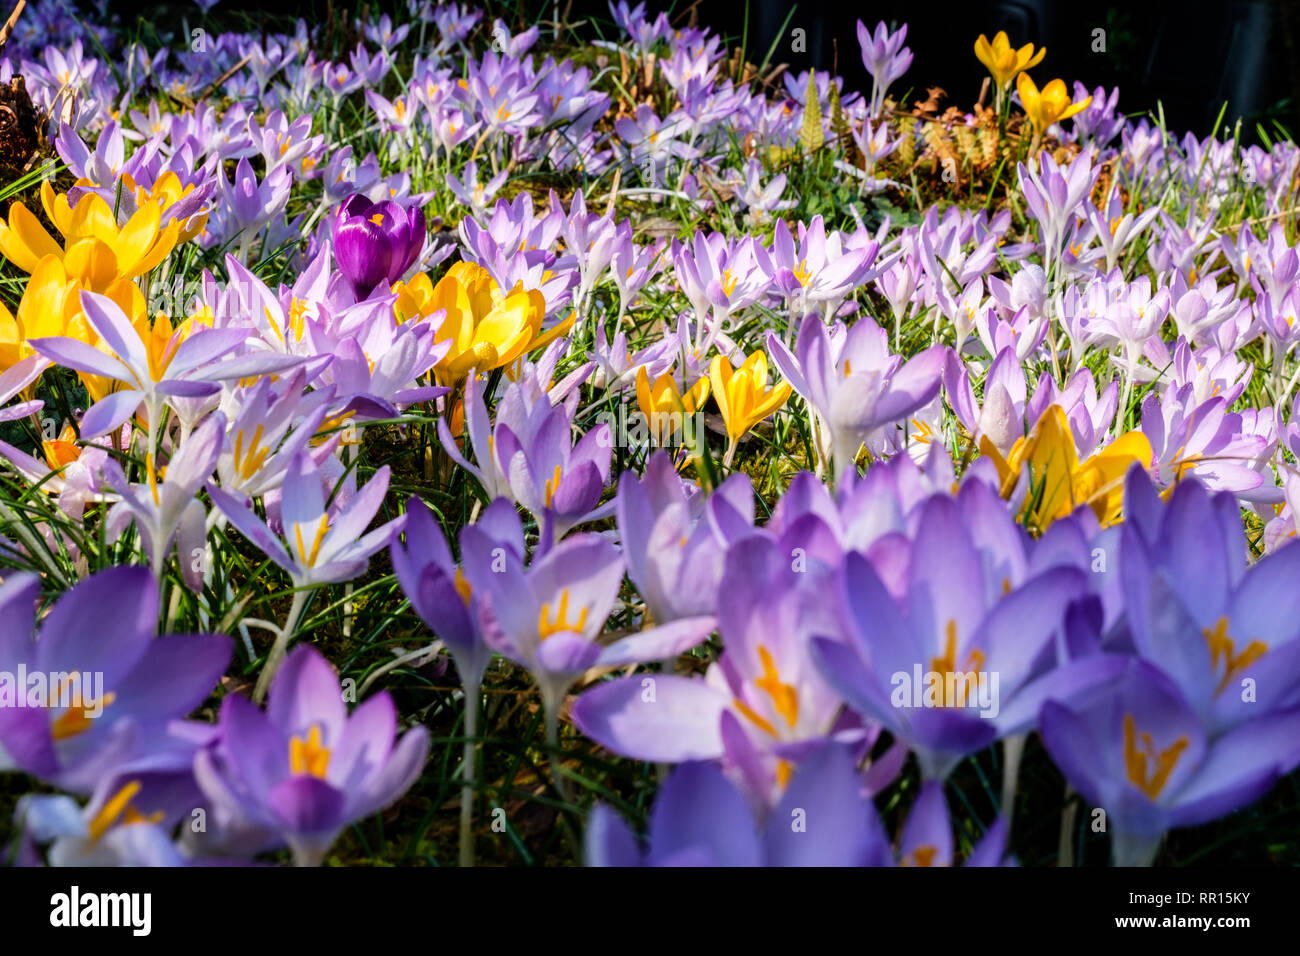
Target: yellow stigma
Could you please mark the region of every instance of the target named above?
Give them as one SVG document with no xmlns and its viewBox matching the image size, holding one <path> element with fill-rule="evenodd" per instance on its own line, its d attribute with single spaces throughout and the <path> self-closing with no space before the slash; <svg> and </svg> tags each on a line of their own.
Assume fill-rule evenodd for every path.
<svg viewBox="0 0 1300 956">
<path fill-rule="evenodd" d="M 729 299 L 738 285 L 738 277 L 733 276 L 730 270 L 728 269 L 723 271 L 721 286 L 724 293 Z"/>
<path fill-rule="evenodd" d="M 313 723 L 305 739 L 295 735 L 290 741 L 289 754 L 291 773 L 295 775 L 307 774 L 324 780 L 332 751 L 322 745 L 320 726 Z"/>
<path fill-rule="evenodd" d="M 558 488 L 561 478 L 561 466 L 557 465 L 554 470 L 552 478 L 547 481 L 545 485 L 545 507 L 549 509 L 551 507 L 554 494 Z"/>
<path fill-rule="evenodd" d="M 121 819 L 121 824 L 148 823 L 159 823 L 165 818 L 162 810 L 146 816 L 131 806 L 131 801 L 137 796 L 142 787 L 141 781 L 135 780 L 127 783 L 108 800 L 90 822 L 88 826 L 88 838 L 91 843 L 96 842 Z"/>
<path fill-rule="evenodd" d="M 460 597 L 467 607 L 470 603 L 472 594 L 472 588 L 464 574 L 462 568 L 458 566 L 454 580 L 454 587 Z"/>
<path fill-rule="evenodd" d="M 793 270 L 793 274 L 799 283 L 801 287 L 806 287 L 812 276 L 812 271 L 807 267 L 806 260 L 801 260 L 798 268 Z"/>
<path fill-rule="evenodd" d="M 1146 733 L 1141 734 L 1141 750 L 1138 746 L 1138 734 L 1134 717 L 1131 713 L 1124 716 L 1124 752 L 1128 780 L 1152 800 L 1157 799 L 1167 782 L 1180 757 L 1189 745 L 1189 739 L 1185 735 L 1178 738 L 1170 747 L 1158 752 L 1150 735 Z M 1155 766 L 1149 776 L 1148 760 Z"/>
<path fill-rule="evenodd" d="M 1267 652 L 1269 646 L 1260 640 L 1251 641 L 1239 654 L 1234 654 L 1235 646 L 1234 641 L 1227 633 L 1228 620 L 1226 616 L 1220 616 L 1213 629 L 1203 627 L 1203 633 L 1207 642 L 1211 656 L 1212 667 L 1217 670 L 1222 659 L 1224 669 L 1222 677 L 1216 691 L 1216 696 L 1224 691 L 1234 678 Z"/>
<path fill-rule="evenodd" d="M 558 605 L 553 621 L 551 615 L 551 604 L 543 603 L 539 612 L 538 625 L 539 640 L 544 640 L 556 633 L 564 631 L 575 632 L 581 632 L 585 625 L 588 613 L 588 608 L 584 606 L 573 623 L 569 622 L 568 608 L 569 598 L 569 591 L 566 587 L 561 592 Z"/>
<path fill-rule="evenodd" d="M 313 542 L 309 552 L 305 549 L 300 524 L 295 524 L 294 529 L 299 560 L 307 567 L 314 567 L 324 538 L 328 530 L 328 516 L 323 514 L 320 518 Z"/>
<path fill-rule="evenodd" d="M 69 695 L 69 685 L 78 679 L 80 672 L 72 672 L 64 677 L 58 687 L 53 689 L 50 702 L 51 706 L 66 696 L 68 700 L 67 709 L 51 725 L 51 735 L 57 742 L 82 734 L 90 728 L 95 717 L 86 714 L 86 710 L 96 710 L 100 713 L 115 700 L 115 694 L 107 692 L 97 701 L 88 701 L 83 698 L 80 688 L 73 689 Z"/>
<path fill-rule="evenodd" d="M 932 867 L 939 851 L 936 846 L 926 844 L 918 847 L 910 854 L 900 861 L 902 866 Z"/>
<path fill-rule="evenodd" d="M 935 657 L 931 659 L 931 671 L 944 676 L 961 673 L 978 674 L 982 671 L 985 661 L 983 653 L 977 649 L 973 649 L 969 652 L 963 667 L 959 671 L 956 664 L 957 646 L 957 626 L 955 620 L 949 619 L 945 627 L 946 637 L 943 657 Z M 971 682 L 967 681 L 953 681 L 952 686 L 954 691 L 952 700 L 947 699 L 947 691 L 949 683 L 946 679 L 943 683 L 943 706 L 964 707 Z"/>
<path fill-rule="evenodd" d="M 789 727 L 793 728 L 797 722 L 798 712 L 798 697 L 796 688 L 792 685 L 781 683 L 778 670 L 770 653 L 766 647 L 760 644 L 757 648 L 764 675 L 755 681 L 756 685 L 768 694 L 776 711 L 786 722 Z"/>
</svg>

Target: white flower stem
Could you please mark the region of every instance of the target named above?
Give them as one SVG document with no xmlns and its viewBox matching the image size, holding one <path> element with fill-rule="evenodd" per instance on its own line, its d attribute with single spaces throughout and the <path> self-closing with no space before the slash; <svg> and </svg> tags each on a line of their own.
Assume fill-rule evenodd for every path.
<svg viewBox="0 0 1300 956">
<path fill-rule="evenodd" d="M 459 866 L 472 868 L 475 864 L 475 852 L 472 827 L 475 790 L 478 709 L 480 684 L 476 681 L 473 687 L 466 687 L 465 701 L 466 705 L 464 725 L 465 741 L 463 747 L 463 780 L 459 827 Z"/>
<path fill-rule="evenodd" d="M 277 636 L 259 675 L 253 694 L 253 702 L 259 704 L 264 700 L 271 680 L 283 661 L 290 640 L 295 631 L 309 592 L 305 589 L 294 591 L 293 602 L 284 624 Z"/>
</svg>

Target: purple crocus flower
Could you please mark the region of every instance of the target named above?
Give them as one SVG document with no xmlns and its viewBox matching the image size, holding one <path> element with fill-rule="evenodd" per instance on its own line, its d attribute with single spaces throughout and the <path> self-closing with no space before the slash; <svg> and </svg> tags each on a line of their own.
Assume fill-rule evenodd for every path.
<svg viewBox="0 0 1300 956">
<path fill-rule="evenodd" d="M 445 537 L 429 509 L 419 497 L 412 496 L 407 500 L 404 544 L 395 535 L 390 546 L 390 555 L 397 578 L 413 609 L 436 636 L 446 644 L 456 661 L 463 685 L 472 693 L 479 684 L 494 652 L 486 645 L 480 625 L 481 598 L 472 591 L 470 583 L 453 558 Z M 507 499 L 498 498 L 486 509 L 472 527 L 476 528 L 498 546 L 507 549 L 521 561 L 524 556 L 523 530 L 518 515 Z"/>
<path fill-rule="evenodd" d="M 647 614 L 657 623 L 715 612 L 727 546 L 751 530 L 753 523 L 753 493 L 749 477 L 741 472 L 730 476 L 707 498 L 696 486 L 683 482 L 667 453 L 660 451 L 651 456 L 641 481 L 630 470 L 621 476 L 615 506 L 621 543 L 629 575 L 646 603 Z"/>
<path fill-rule="evenodd" d="M 481 624 L 483 596 L 474 593 L 468 580 L 455 562 L 442 531 L 423 501 L 414 495 L 407 502 L 404 546 L 395 536 L 390 547 L 391 560 L 399 582 L 413 609 L 430 629 L 451 651 L 466 696 L 464 753 L 460 843 L 460 865 L 474 864 L 472 824 L 474 797 L 475 750 L 481 682 L 494 652 L 486 642 Z M 517 513 L 509 501 L 498 497 L 472 526 L 522 561 L 525 553 L 523 529 Z"/>
<path fill-rule="evenodd" d="M 1256 717 L 1213 739 L 1173 679 L 1153 663 L 1131 658 L 1121 679 L 1103 694 L 1083 704 L 1045 701 L 1038 724 L 1044 745 L 1070 784 L 1095 807 L 1104 808 L 1111 837 L 1113 865 L 1150 865 L 1166 830 L 1208 822 L 1246 806 L 1266 793 L 1278 779 L 1300 763 L 1300 708 Z"/>
<path fill-rule="evenodd" d="M 1213 495 L 1195 479 L 1181 482 L 1163 506 L 1149 478 L 1138 468 L 1127 477 L 1126 508 L 1131 516 L 1120 529 L 1120 572 L 1131 640 L 1140 655 L 1165 671 L 1211 737 L 1265 714 L 1300 706 L 1300 589 L 1300 542 L 1287 545 L 1246 568 L 1247 547 L 1236 500 L 1228 493 Z"/>
<path fill-rule="evenodd" d="M 834 232 L 827 237 L 822 217 L 818 214 L 807 226 L 799 222 L 797 240 L 783 219 L 776 222 L 771 257 L 775 271 L 775 282 L 792 313 L 797 315 L 817 309 L 828 319 L 835 317 L 844 300 L 851 292 L 877 276 L 881 270 L 874 267 L 880 246 L 874 240 L 859 248 L 844 249 L 842 233 Z"/>
<path fill-rule="evenodd" d="M 199 329 L 183 339 L 181 330 L 176 331 L 160 357 L 152 354 L 137 329 L 112 299 L 83 289 L 80 300 L 85 315 L 100 337 L 112 350 L 112 355 L 74 338 L 55 336 L 30 340 L 33 348 L 58 364 L 90 375 L 101 376 L 124 384 L 89 408 L 81 422 L 82 438 L 96 438 L 118 428 L 144 404 L 151 430 L 160 427 L 163 406 L 168 397 L 204 397 L 220 391 L 219 381 L 259 374 L 279 363 L 270 355 L 252 359 L 255 365 L 236 357 L 237 365 L 214 363 L 240 347 L 251 331 L 247 328 Z"/>
<path fill-rule="evenodd" d="M 1078 216 L 1081 205 L 1090 194 L 1099 173 L 1087 153 L 1081 154 L 1067 167 L 1060 167 L 1048 153 L 1041 155 L 1037 172 L 1023 163 L 1017 165 L 1018 180 L 1030 213 L 1040 224 L 1040 236 L 1043 248 L 1043 269 L 1046 274 L 1051 275 L 1060 258 L 1067 228 Z"/>
<path fill-rule="evenodd" d="M 874 79 L 869 114 L 873 118 L 880 113 L 888 87 L 905 73 L 912 63 L 913 55 L 909 48 L 902 46 L 907 34 L 907 24 L 891 34 L 884 22 L 879 22 L 872 33 L 860 19 L 857 23 L 857 35 L 860 45 L 863 64 Z"/>
<path fill-rule="evenodd" d="M 602 644 L 599 639 L 616 600 L 624 573 L 624 562 L 610 541 L 596 534 L 580 534 L 561 542 L 525 570 L 522 558 L 473 525 L 462 530 L 462 567 L 473 593 L 484 598 L 481 626 L 490 647 L 529 669 L 540 688 L 553 744 L 558 711 L 564 692 L 590 667 L 622 667 L 632 663 L 671 658 L 701 642 L 715 628 L 713 616 L 686 618 Z"/>
<path fill-rule="evenodd" d="M 846 748 L 828 743 L 811 754 L 794 777 L 779 805 L 758 820 L 743 796 L 714 764 L 692 761 L 677 768 L 658 793 L 652 814 L 647 848 L 640 848 L 633 834 L 613 810 L 601 804 L 594 808 L 586 832 L 587 861 L 590 866 L 888 866 L 893 858 L 889 842 L 872 802 L 862 795 L 853 760 Z"/>
<path fill-rule="evenodd" d="M 135 567 L 108 568 L 78 583 L 60 597 L 36 628 L 35 612 L 41 583 L 34 574 L 12 574 L 0 587 L 0 671 L 6 675 L 27 674 L 25 686 L 16 686 L 12 678 L 0 682 L 0 766 L 16 768 L 75 793 L 89 793 L 106 774 L 165 742 L 169 723 L 190 713 L 210 694 L 229 662 L 233 645 L 225 635 L 178 635 L 156 638 L 159 603 L 158 584 L 147 569 Z"/>
<path fill-rule="evenodd" d="M 914 539 L 893 539 L 893 547 L 907 554 L 876 558 L 887 566 L 903 567 L 904 598 L 895 598 L 869 560 L 854 552 L 845 557 L 838 583 L 848 641 L 813 638 L 813 651 L 827 681 L 863 716 L 876 720 L 913 748 L 926 779 L 944 779 L 960 760 L 1003 736 L 1031 730 L 1043 699 L 1074 696 L 1116 676 L 1124 659 L 1099 653 L 1062 661 L 1052 641 L 1061 633 L 1068 606 L 1086 593 L 1085 572 L 1066 566 L 1051 567 L 1017 586 L 982 555 L 952 499 L 936 494 L 921 507 Z"/>
<path fill-rule="evenodd" d="M 390 470 L 385 465 L 341 508 L 337 501 L 327 503 L 322 475 L 314 460 L 304 451 L 295 455 L 284 476 L 281 512 L 284 528 L 284 541 L 278 536 L 249 508 L 247 498 L 237 497 L 210 483 L 206 488 L 213 501 L 229 521 L 275 563 L 288 572 L 296 588 L 350 580 L 365 571 L 370 556 L 387 545 L 393 533 L 401 528 L 405 518 L 398 517 L 366 533 L 366 529 L 380 508 L 388 487 Z"/>
<path fill-rule="evenodd" d="M 23 829 L 18 848 L 18 865 L 41 865 L 43 860 L 52 866 L 184 866 L 198 861 L 179 847 L 171 836 L 179 823 L 193 821 L 195 812 L 207 803 L 191 772 L 196 751 L 216 739 L 217 729 L 208 723 L 173 721 L 166 740 L 155 744 L 156 749 L 102 776 L 84 808 L 72 796 L 29 794 L 19 800 L 14 821 Z M 40 846 L 49 844 L 43 855 Z"/>
<path fill-rule="evenodd" d="M 108 513 L 105 532 L 116 538 L 131 521 L 136 525 L 154 574 L 160 578 L 175 540 L 179 555 L 179 566 L 186 583 L 197 592 L 202 590 L 203 573 L 193 560 L 194 552 L 203 552 L 206 542 L 206 510 L 196 496 L 216 468 L 225 435 L 225 416 L 215 411 L 176 448 L 165 468 L 162 481 L 151 457 L 147 460 L 144 480 L 132 486 L 116 460 L 108 457 L 103 464 L 104 478 L 120 498 Z"/>
<path fill-rule="evenodd" d="M 224 698 L 218 724 L 221 736 L 218 746 L 197 753 L 193 772 L 205 796 L 234 817 L 280 835 L 293 851 L 298 865 L 318 865 L 343 828 L 388 807 L 415 782 L 429 754 L 428 730 L 418 725 L 399 737 L 396 707 L 386 691 L 373 695 L 348 715 L 338 676 L 323 656 L 307 644 L 292 651 L 272 682 L 265 712 L 237 693 Z"/>
<path fill-rule="evenodd" d="M 768 333 L 767 342 L 772 361 L 797 393 L 804 397 L 815 416 L 814 439 L 821 463 L 832 460 L 837 481 L 853 468 L 860 446 L 871 442 L 877 430 L 907 418 L 938 395 L 947 348 L 936 344 L 905 363 L 889 351 L 886 333 L 866 316 L 847 328 L 840 322 L 829 329 L 817 314 L 805 316 L 793 355 L 776 334 Z"/>
<path fill-rule="evenodd" d="M 414 263 L 422 250 L 426 236 L 424 215 L 419 208 L 407 209 L 393 201 L 373 202 L 358 193 L 345 202 L 334 219 L 332 233 L 335 259 L 339 268 L 351 285 L 358 300 L 365 298 L 381 283 L 390 284 L 397 281 Z"/>
<path fill-rule="evenodd" d="M 241 158 L 237 165 L 234 183 L 227 179 L 223 170 L 219 169 L 217 185 L 222 201 L 222 207 L 228 211 L 234 227 L 230 234 L 255 232 L 285 208 L 293 182 L 293 176 L 289 167 L 281 166 L 267 174 L 260 184 L 247 158 Z"/>
<path fill-rule="evenodd" d="M 759 532 L 735 544 L 727 554 L 726 570 L 718 588 L 717 617 L 726 650 L 702 680 L 663 674 L 650 677 L 638 675 L 605 683 L 582 695 L 573 708 L 574 720 L 586 735 L 617 753 L 637 759 L 668 763 L 696 759 L 721 759 L 738 773 L 738 781 L 756 803 L 771 807 L 782 795 L 793 770 L 817 744 L 834 735 L 843 742 L 870 746 L 876 738 L 854 714 L 843 715 L 842 698 L 831 689 L 810 654 L 812 635 L 839 634 L 839 623 L 824 596 L 833 583 L 833 564 L 840 553 L 831 533 L 816 515 L 807 515 L 779 536 Z M 883 770 L 873 765 L 872 785 Z"/>
<path fill-rule="evenodd" d="M 508 385 L 498 406 L 496 424 L 489 434 L 482 384 L 473 375 L 466 386 L 465 405 L 466 426 L 480 467 L 473 466 L 463 457 L 443 417 L 438 424 L 439 437 L 450 458 L 477 478 L 490 496 L 510 498 L 530 510 L 542 529 L 543 549 L 548 548 L 578 524 L 606 516 L 612 509 L 612 503 L 597 507 L 609 474 L 613 444 L 609 422 L 602 422 L 586 433 L 576 444 L 572 443 L 572 406 L 553 404 L 538 382 L 526 378 Z"/>
</svg>

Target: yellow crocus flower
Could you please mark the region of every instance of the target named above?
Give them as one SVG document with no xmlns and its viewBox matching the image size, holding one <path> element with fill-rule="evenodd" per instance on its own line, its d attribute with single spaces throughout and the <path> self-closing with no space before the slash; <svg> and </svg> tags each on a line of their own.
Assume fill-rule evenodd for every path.
<svg viewBox="0 0 1300 956">
<path fill-rule="evenodd" d="M 638 369 L 636 380 L 636 392 L 640 411 L 649 421 L 657 414 L 694 414 L 701 409 L 709 394 L 711 381 L 706 377 L 701 377 L 684 394 L 678 390 L 677 384 L 670 373 L 665 373 L 657 378 L 652 385 L 644 365 Z"/>
<path fill-rule="evenodd" d="M 1091 95 L 1076 103 L 1072 102 L 1063 80 L 1058 78 L 1051 81 L 1040 91 L 1028 74 L 1023 72 L 1018 76 L 1017 87 L 1023 108 L 1034 128 L 1036 139 L 1042 136 L 1050 126 L 1072 116 L 1086 108 L 1091 103 Z"/>
<path fill-rule="evenodd" d="M 792 389 L 788 383 L 782 382 L 769 389 L 767 383 L 767 361 L 763 350 L 757 350 L 748 356 L 740 368 L 735 368 L 728 359 L 721 355 L 715 356 L 710 366 L 710 383 L 726 427 L 730 443 L 725 461 L 729 463 L 738 440 L 755 425 L 781 408 L 790 396 Z"/>
<path fill-rule="evenodd" d="M 193 183 L 183 187 L 178 175 L 173 171 L 169 170 L 157 178 L 151 191 L 136 185 L 129 174 L 123 176 L 124 187 L 131 189 L 135 197 L 137 208 L 142 208 L 148 204 L 157 204 L 161 213 L 166 213 L 170 207 L 197 188 Z M 178 242 L 182 243 L 190 241 L 202 233 L 206 227 L 209 215 L 204 212 L 192 216 L 179 226 Z"/>
<path fill-rule="evenodd" d="M 430 313 L 442 309 L 445 315 L 434 342 L 451 341 L 451 349 L 433 369 L 439 383 L 450 385 L 462 380 L 472 367 L 484 371 L 507 366 L 528 352 L 545 345 L 571 328 L 576 318 L 575 313 L 543 332 L 542 325 L 546 310 L 545 299 L 539 290 L 527 290 L 519 283 L 508 293 L 503 293 L 488 271 L 471 262 L 459 262 L 432 289 L 431 298 L 419 306 Z"/>
<path fill-rule="evenodd" d="M 77 434 L 70 424 L 64 426 L 57 438 L 42 441 L 42 452 L 51 471 L 56 471 L 79 459 L 81 448 L 76 444 Z"/>
<path fill-rule="evenodd" d="M 974 51 L 978 59 L 989 71 L 999 92 L 1007 89 L 1018 74 L 1037 65 L 1045 55 L 1045 47 L 1035 52 L 1033 43 L 1026 44 L 1018 49 L 1012 49 L 1006 31 L 998 31 L 991 44 L 982 33 L 974 44 Z"/>
<path fill-rule="evenodd" d="M 1148 468 L 1153 453 L 1146 437 L 1139 429 L 1126 433 L 1082 463 L 1078 460 L 1072 432 L 1064 410 L 1058 405 L 1051 405 L 1028 435 L 1017 440 L 1005 459 L 987 437 L 981 437 L 980 451 L 992 459 L 998 472 L 1003 498 L 1010 498 L 1025 467 L 1029 467 L 1030 485 L 1021 519 L 1027 527 L 1040 533 L 1056 520 L 1068 516 L 1081 504 L 1091 507 L 1103 527 L 1118 523 L 1122 517 L 1124 477 L 1135 463 Z"/>
<path fill-rule="evenodd" d="M 397 281 L 390 288 L 398 297 L 393 307 L 395 321 L 399 323 L 410 320 L 422 320 L 437 310 L 433 303 L 433 284 L 428 274 L 422 273 L 413 277 L 409 282 Z"/>
<path fill-rule="evenodd" d="M 81 314 L 80 287 L 67 274 L 59 257 L 49 255 L 36 263 L 15 315 L 0 304 L 0 372 L 34 353 L 29 343 L 30 339 L 53 336 L 68 336 L 93 345 L 98 337 Z M 110 287 L 109 293 L 130 314 L 128 307 L 144 309 L 144 299 L 138 288 L 131 282 L 121 282 Z"/>
<path fill-rule="evenodd" d="M 19 202 L 11 205 L 8 225 L 0 221 L 0 253 L 30 274 L 42 259 L 52 255 L 62 260 L 69 275 L 84 288 L 103 293 L 116 280 L 137 278 L 160 263 L 177 244 L 180 226 L 173 221 L 162 228 L 159 204 L 144 204 L 120 229 L 107 202 L 95 193 L 86 193 L 73 209 L 64 194 L 55 194 L 48 181 L 42 184 L 42 203 L 47 214 L 65 239 L 62 246 L 52 238 L 32 213 Z"/>
</svg>

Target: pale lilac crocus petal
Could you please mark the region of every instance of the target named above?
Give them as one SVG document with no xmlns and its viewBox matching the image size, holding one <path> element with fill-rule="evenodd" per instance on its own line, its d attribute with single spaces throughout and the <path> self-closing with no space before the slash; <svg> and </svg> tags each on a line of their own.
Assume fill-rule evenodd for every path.
<svg viewBox="0 0 1300 956">
<path fill-rule="evenodd" d="M 278 730 L 263 711 L 241 695 L 231 694 L 223 700 L 219 720 L 227 750 L 238 777 L 247 786 L 251 796 L 258 801 L 265 800 L 276 783 L 287 776 L 289 771 L 289 752 L 288 741 Z"/>
<path fill-rule="evenodd" d="M 370 779 L 352 810 L 354 815 L 368 815 L 383 809 L 390 805 L 415 783 L 428 758 L 430 741 L 427 729 L 422 726 L 416 726 L 406 732 L 397 743 L 379 773 Z"/>
<path fill-rule="evenodd" d="M 294 649 L 286 658 L 271 683 L 267 709 L 268 718 L 287 736 L 305 736 L 313 725 L 320 725 L 324 745 L 331 748 L 342 736 L 347 716 L 347 710 L 340 690 L 339 679 L 332 666 L 316 649 L 306 643 Z"/>
<path fill-rule="evenodd" d="M 98 333 L 113 354 L 130 367 L 137 370 L 144 370 L 150 367 L 148 353 L 138 331 L 116 303 L 106 296 L 83 290 L 80 299 L 85 316 Z"/>
<path fill-rule="evenodd" d="M 256 545 L 265 555 L 289 573 L 296 573 L 297 567 L 290 558 L 282 542 L 246 504 L 223 490 L 209 483 L 207 490 L 214 503 L 237 530 Z"/>
<path fill-rule="evenodd" d="M 617 680 L 602 684 L 582 694 L 573 705 L 573 719 L 583 733 L 606 748 L 627 757 L 654 762 L 676 762 L 695 759 L 717 759 L 724 753 L 719 720 L 731 703 L 725 695 L 702 681 L 671 675 L 642 675 Z"/>
<path fill-rule="evenodd" d="M 128 382 L 133 374 L 120 360 L 78 340 L 67 337 L 56 336 L 28 340 L 29 344 L 38 352 L 54 363 L 80 372 Z"/>
<path fill-rule="evenodd" d="M 880 866 L 888 864 L 890 845 L 871 800 L 863 796 L 852 758 L 846 748 L 835 744 L 825 744 L 802 761 L 780 802 L 773 812 L 764 836 L 765 863 L 770 866 Z M 797 830 L 792 825 L 796 810 L 801 810 L 804 826 Z"/>
<path fill-rule="evenodd" d="M 652 813 L 650 828 L 651 863 L 662 864 L 686 850 L 702 853 L 701 862 L 725 866 L 758 866 L 761 862 L 761 849 L 750 809 L 744 799 L 726 779 L 718 768 L 710 764 L 691 762 L 679 767 L 659 791 Z"/>
<path fill-rule="evenodd" d="M 137 411 L 142 401 L 141 393 L 134 390 L 112 392 L 87 410 L 79 424 L 81 437 L 85 439 L 93 439 L 112 432 L 121 427 Z"/>
<path fill-rule="evenodd" d="M 347 719 L 342 731 L 332 742 L 329 775 L 346 791 L 351 792 L 379 771 L 388 759 L 397 732 L 397 713 L 390 694 L 381 692 L 362 702 Z M 333 678 L 335 696 L 340 696 L 337 678 Z"/>
<path fill-rule="evenodd" d="M 633 867 L 642 865 L 641 853 L 635 837 L 629 827 L 613 809 L 603 804 L 596 804 L 590 813 L 584 835 L 584 845 L 587 865 L 591 867 Z"/>
<path fill-rule="evenodd" d="M 672 659 L 701 643 L 712 633 L 716 626 L 716 620 L 711 616 L 702 616 L 682 619 L 643 631 L 617 641 L 602 650 L 597 663 L 601 666 L 617 667 L 639 662 Z"/>
</svg>

